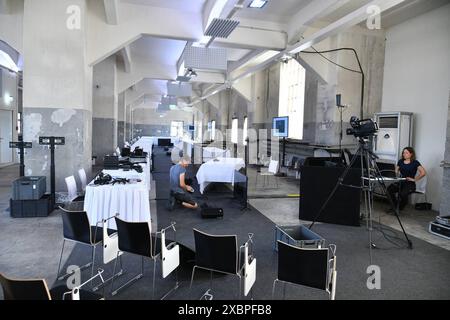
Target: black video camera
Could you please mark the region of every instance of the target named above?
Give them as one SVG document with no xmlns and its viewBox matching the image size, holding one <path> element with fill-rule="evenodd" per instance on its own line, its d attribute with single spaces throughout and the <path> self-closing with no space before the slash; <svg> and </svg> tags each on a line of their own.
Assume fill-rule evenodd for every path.
<svg viewBox="0 0 450 320">
<path fill-rule="evenodd" d="M 378 131 L 378 124 L 371 119 L 358 120 L 360 119 L 355 116 L 352 116 L 350 120 L 350 124 L 352 128 L 347 129 L 346 133 L 348 134 L 346 135 L 354 135 L 355 137 L 366 138 L 372 136 L 374 136 L 377 131 Z"/>
<path fill-rule="evenodd" d="M 95 185 L 106 185 L 111 183 L 112 179 L 112 178 L 109 174 L 105 174 L 102 172 L 101 171 L 95 179 L 94 182 Z"/>
</svg>

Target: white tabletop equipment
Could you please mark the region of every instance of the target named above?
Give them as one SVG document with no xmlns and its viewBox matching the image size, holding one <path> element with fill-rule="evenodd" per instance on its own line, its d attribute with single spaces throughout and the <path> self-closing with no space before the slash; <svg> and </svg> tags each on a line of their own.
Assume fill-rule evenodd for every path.
<svg viewBox="0 0 450 320">
<path fill-rule="evenodd" d="M 198 171 L 196 176 L 198 182 L 200 186 L 200 191 L 202 195 L 206 187 L 209 183 L 214 182 L 230 183 L 234 185 L 235 174 L 235 170 L 239 170 L 245 167 L 245 161 L 241 158 L 230 158 L 218 157 L 207 162 L 201 165 Z"/>
<path fill-rule="evenodd" d="M 119 170 L 102 170 L 103 174 L 109 174 L 113 179 L 126 179 L 130 181 L 125 184 L 118 182 L 114 184 L 99 185 L 95 185 L 93 180 L 86 188 L 84 205 L 84 209 L 87 213 L 92 225 L 103 219 L 106 219 L 119 213 L 121 218 L 126 221 L 135 222 L 149 222 L 151 217 L 150 211 L 149 192 L 151 184 L 149 169 L 147 165 L 143 164 L 144 170 L 141 174 L 134 170 L 125 171 L 121 169 Z M 116 228 L 114 219 L 110 219 L 108 227 L 114 229 Z"/>
</svg>

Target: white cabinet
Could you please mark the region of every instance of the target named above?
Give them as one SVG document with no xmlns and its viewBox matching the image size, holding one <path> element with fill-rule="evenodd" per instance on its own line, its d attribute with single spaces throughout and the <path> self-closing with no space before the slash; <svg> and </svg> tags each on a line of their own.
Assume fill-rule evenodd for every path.
<svg viewBox="0 0 450 320">
<path fill-rule="evenodd" d="M 400 159 L 403 148 L 407 147 L 412 145 L 413 123 L 413 114 L 405 112 L 384 112 L 375 114 L 375 121 L 377 122 L 379 129 L 375 137 L 374 146 L 374 153 L 379 157 L 381 161 L 396 163 Z"/>
</svg>

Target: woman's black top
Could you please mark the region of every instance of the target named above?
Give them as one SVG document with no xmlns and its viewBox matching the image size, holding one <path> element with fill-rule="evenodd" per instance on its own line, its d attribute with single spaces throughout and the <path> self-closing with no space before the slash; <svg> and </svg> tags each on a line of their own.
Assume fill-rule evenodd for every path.
<svg viewBox="0 0 450 320">
<path fill-rule="evenodd" d="M 401 158 L 396 165 L 398 166 L 402 177 L 405 178 L 409 177 L 411 178 L 415 178 L 419 166 L 421 166 L 420 162 L 416 160 L 409 162 L 411 163 L 405 164 L 404 162 Z"/>
</svg>

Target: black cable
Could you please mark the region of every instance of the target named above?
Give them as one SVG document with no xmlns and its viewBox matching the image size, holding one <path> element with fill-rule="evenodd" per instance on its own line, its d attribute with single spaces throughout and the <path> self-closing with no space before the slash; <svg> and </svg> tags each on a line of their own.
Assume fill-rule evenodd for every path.
<svg viewBox="0 0 450 320">
<path fill-rule="evenodd" d="M 356 70 L 346 67 L 335 62 L 328 58 L 320 52 L 318 51 L 313 47 L 312 48 L 316 51 L 301 51 L 300 53 L 316 54 L 316 53 L 318 54 L 326 60 L 335 65 L 344 69 L 352 72 L 361 74 L 361 71 Z"/>
</svg>

